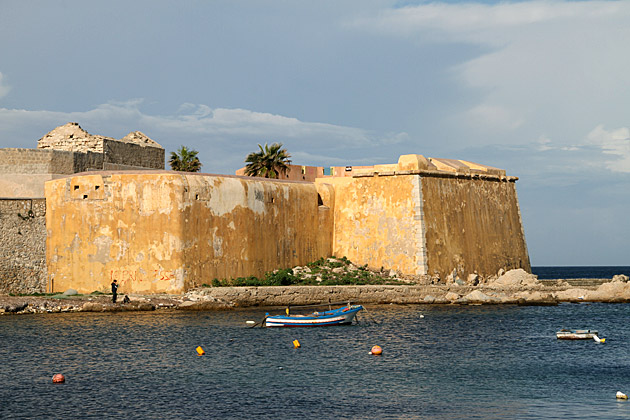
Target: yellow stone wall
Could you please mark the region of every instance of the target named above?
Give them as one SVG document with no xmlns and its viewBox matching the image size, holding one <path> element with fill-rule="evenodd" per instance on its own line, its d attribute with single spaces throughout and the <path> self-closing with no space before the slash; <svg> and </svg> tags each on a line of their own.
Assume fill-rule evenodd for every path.
<svg viewBox="0 0 630 420">
<path fill-rule="evenodd" d="M 244 177 L 178 173 L 170 171 L 103 172 L 85 173 L 45 182 L 46 206 L 48 290 L 57 292 L 73 288 L 82 293 L 107 292 L 114 277 L 121 284 L 120 293 L 181 293 L 197 285 L 211 284 L 212 280 L 263 274 L 268 271 L 300 265 L 331 255 L 345 256 L 355 263 L 375 269 L 393 269 L 405 275 L 437 275 L 444 280 L 454 269 L 462 280 L 473 272 L 483 276 L 495 275 L 500 269 L 522 268 L 531 271 L 522 225 L 515 185 L 516 178 L 507 177 L 503 170 L 460 160 L 426 158 L 420 155 L 402 155 L 397 164 L 377 165 L 353 176 L 316 178 L 315 183 Z"/>
<path fill-rule="evenodd" d="M 475 273 L 486 276 L 495 274 L 501 269 L 507 270 L 518 268 L 531 272 L 531 268 L 522 225 L 515 184 L 504 177 L 493 179 L 478 179 L 450 177 L 423 176 L 421 180 L 424 224 L 428 274 L 438 274 L 443 279 L 455 270 L 460 278 L 466 280 L 469 274 Z"/>
<path fill-rule="evenodd" d="M 46 182 L 47 212 L 47 258 L 50 276 L 49 287 L 52 291 L 64 291 L 71 287 L 84 294 L 96 291 L 108 292 L 111 281 L 115 278 L 120 282 L 120 293 L 181 293 L 196 285 L 210 284 L 213 279 L 263 274 L 274 269 L 304 264 L 330 254 L 332 214 L 314 184 L 244 178 L 153 171 L 145 173 L 103 173 L 70 177 Z M 326 186 L 320 186 L 323 195 L 330 194 Z"/>
<path fill-rule="evenodd" d="M 420 155 L 402 155 L 397 165 L 379 165 L 359 176 L 352 178 L 331 178 L 315 180 L 333 185 L 335 189 L 333 255 L 346 257 L 360 265 L 366 264 L 373 269 L 394 269 L 405 275 L 432 275 L 444 279 L 455 270 L 458 277 L 465 280 L 474 273 L 484 276 L 495 275 L 501 269 L 521 268 L 532 271 L 523 231 L 515 184 L 516 178 L 504 176 L 506 171 L 465 161 L 442 159 L 427 159 Z"/>
<path fill-rule="evenodd" d="M 424 274 L 424 259 L 420 233 L 421 226 L 416 217 L 418 213 L 419 177 L 407 175 L 405 176 L 374 176 L 354 178 L 329 178 L 324 181 L 333 184 L 335 191 L 334 218 L 333 255 L 340 257 L 345 256 L 355 263 L 377 269 L 383 268 L 394 269 L 406 274 Z"/>
</svg>

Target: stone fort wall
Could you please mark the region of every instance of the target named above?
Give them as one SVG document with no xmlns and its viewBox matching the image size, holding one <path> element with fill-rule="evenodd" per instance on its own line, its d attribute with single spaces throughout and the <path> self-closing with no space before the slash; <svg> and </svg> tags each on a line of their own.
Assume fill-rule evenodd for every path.
<svg viewBox="0 0 630 420">
<path fill-rule="evenodd" d="M 268 180 L 258 178 L 179 173 L 164 171 L 141 171 L 136 172 L 87 173 L 47 182 L 46 187 L 48 236 L 46 250 L 52 290 L 61 291 L 71 288 L 87 293 L 97 290 L 107 292 L 113 279 L 119 280 L 121 293 L 182 293 L 194 286 L 212 283 L 213 279 L 258 276 L 275 269 L 300 265 L 331 255 L 332 213 L 327 203 L 331 192 L 323 186 L 321 193 L 315 183 Z"/>
<path fill-rule="evenodd" d="M 45 199 L 0 199 L 0 262 L 0 294 L 10 294 L 46 292 L 47 284 L 47 273 L 45 257 L 45 247 L 46 231 L 45 218 L 46 208 Z"/>
<path fill-rule="evenodd" d="M 46 181 L 57 179 L 76 173 L 99 170 L 125 170 L 164 169 L 165 151 L 160 145 L 143 134 L 136 131 L 119 140 L 107 137 L 89 134 L 76 123 L 69 123 L 53 130 L 39 140 L 37 149 L 19 148 L 0 148 L 0 203 L 1 207 L 0 228 L 0 293 L 23 293 L 44 292 L 46 288 L 46 267 L 43 262 L 46 237 L 44 187 Z M 30 216 L 22 218 L 25 213 Z"/>
</svg>

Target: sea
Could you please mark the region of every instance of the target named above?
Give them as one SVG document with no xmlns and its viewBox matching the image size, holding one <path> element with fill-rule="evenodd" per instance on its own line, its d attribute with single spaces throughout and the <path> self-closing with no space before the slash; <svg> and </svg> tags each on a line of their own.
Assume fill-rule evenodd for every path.
<svg viewBox="0 0 630 420">
<path fill-rule="evenodd" d="M 283 312 L 283 308 L 252 308 L 212 312 L 165 312 L 66 313 L 0 316 L 0 419 L 451 419 L 630 419 L 630 401 L 615 398 L 618 390 L 630 395 L 630 304 L 579 303 L 548 306 L 365 305 L 356 324 L 339 327 L 305 328 L 261 328 L 246 321 L 260 322 L 266 312 Z M 556 340 L 555 332 L 564 328 L 596 329 L 605 342 Z M 67 378 L 64 384 L 52 384 L 52 375 L 60 373 Z M 375 344 L 384 349 L 380 357 L 369 353 Z M 199 355 L 196 348 L 201 347 L 206 354 Z"/>
</svg>

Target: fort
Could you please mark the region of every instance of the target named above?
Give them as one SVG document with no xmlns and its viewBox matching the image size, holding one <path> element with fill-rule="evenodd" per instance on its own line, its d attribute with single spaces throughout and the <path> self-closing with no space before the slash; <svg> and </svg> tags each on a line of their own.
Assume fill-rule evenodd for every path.
<svg viewBox="0 0 630 420">
<path fill-rule="evenodd" d="M 519 267 L 531 271 L 515 186 L 516 177 L 507 176 L 504 170 L 461 160 L 427 158 L 421 155 L 402 155 L 397 163 L 385 165 L 323 168 L 292 165 L 285 179 L 274 180 L 234 175 L 184 173 L 164 170 L 164 149 L 138 131 L 120 140 L 89 135 L 71 122 L 39 140 L 38 149 L 0 149 L 0 169 L 3 175 L 0 185 L 0 257 L 0 293 L 76 290 L 80 293 L 107 292 L 110 281 L 117 279 L 125 293 L 182 293 L 218 278 L 259 276 L 268 271 L 302 265 L 326 256 L 345 256 L 357 264 L 397 271 L 402 275 L 435 282 L 456 278 L 470 281 Z"/>
</svg>

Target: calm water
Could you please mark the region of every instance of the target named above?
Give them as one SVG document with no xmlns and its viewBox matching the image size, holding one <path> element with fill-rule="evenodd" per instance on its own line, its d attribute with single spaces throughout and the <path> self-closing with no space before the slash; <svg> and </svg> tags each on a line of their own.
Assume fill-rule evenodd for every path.
<svg viewBox="0 0 630 420">
<path fill-rule="evenodd" d="M 566 279 L 589 278 L 606 278 L 611 279 L 614 275 L 623 274 L 630 276 L 630 266 L 547 266 L 540 266 L 536 267 L 532 267 L 532 273 L 538 276 L 539 279 Z"/>
<path fill-rule="evenodd" d="M 371 314 L 380 324 L 368 323 L 369 317 L 362 313 L 359 325 L 310 329 L 276 329 L 246 328 L 245 320 L 260 320 L 266 309 L 239 310 L 234 312 L 67 314 L 0 316 L 0 419 L 48 418 L 239 419 L 257 418 L 358 419 L 581 419 L 591 417 L 602 419 L 630 418 L 630 401 L 616 401 L 615 391 L 630 392 L 630 327 L 628 321 L 629 304 L 566 304 L 553 307 L 484 306 L 367 306 Z M 559 328 L 597 328 L 607 343 L 558 341 L 554 334 Z M 376 343 L 385 349 L 382 356 L 369 356 L 369 349 Z M 52 384 L 51 377 L 57 372 L 66 375 L 66 384 Z M 207 354 L 199 358 L 194 349 L 201 344 Z M 297 338 L 303 347 L 295 350 L 291 342 Z"/>
</svg>

